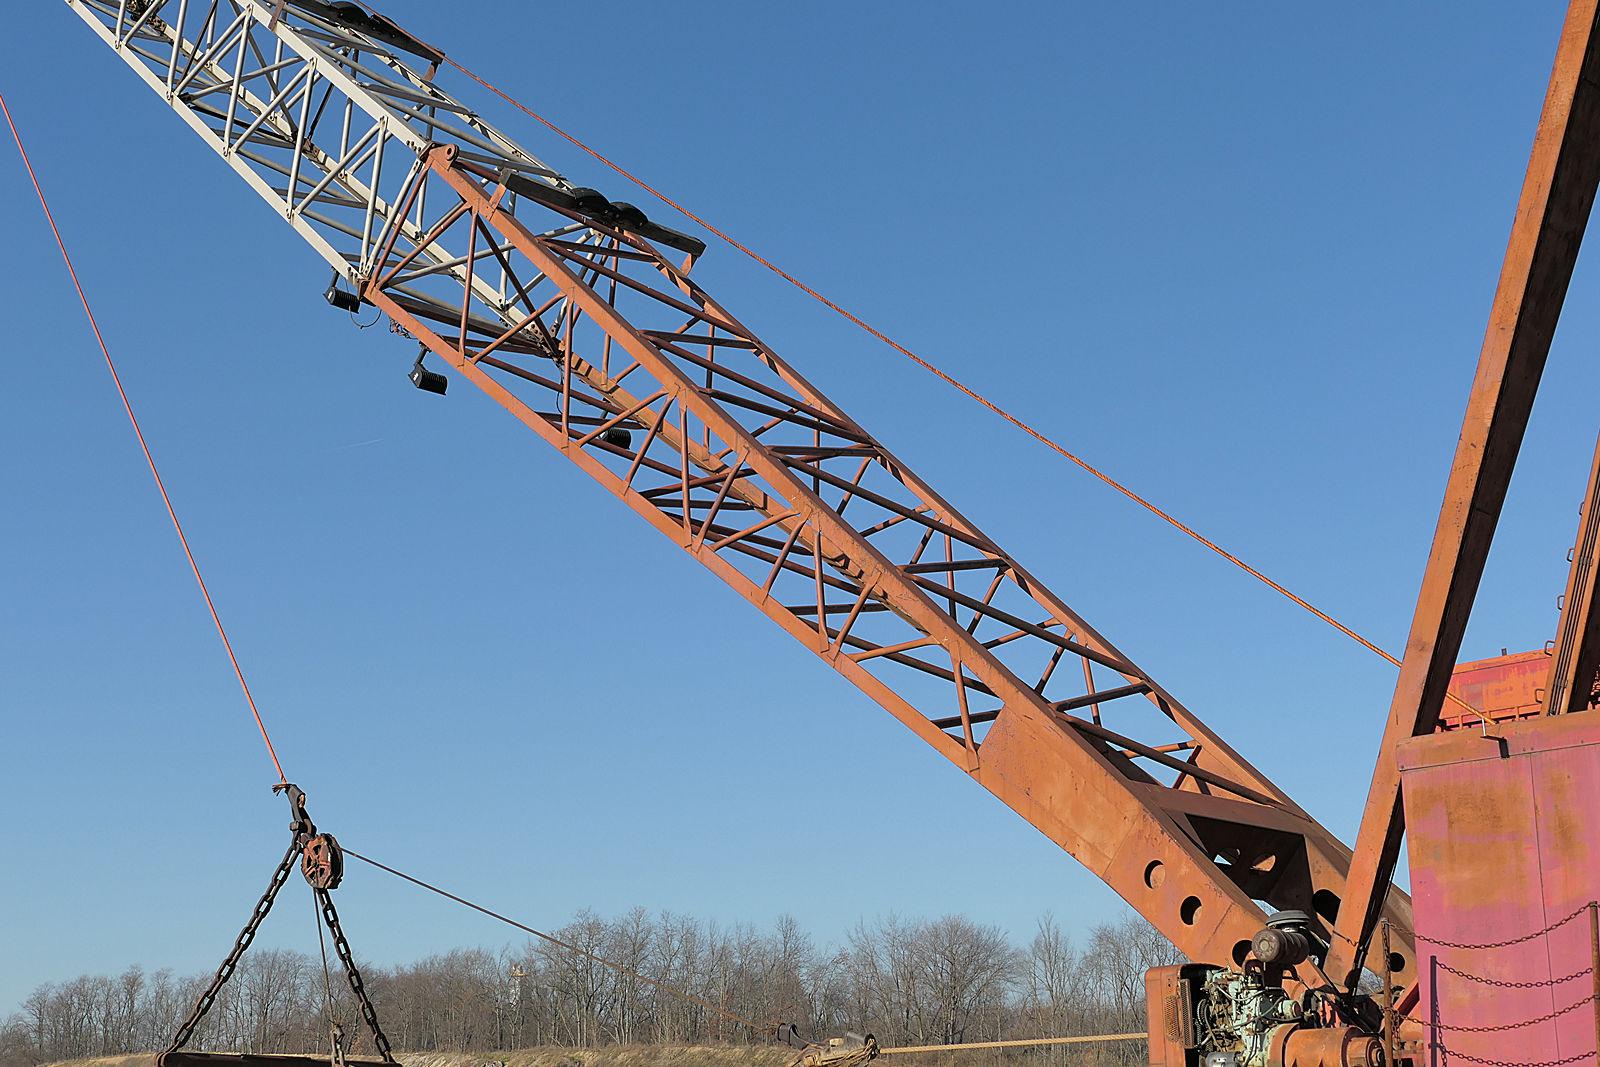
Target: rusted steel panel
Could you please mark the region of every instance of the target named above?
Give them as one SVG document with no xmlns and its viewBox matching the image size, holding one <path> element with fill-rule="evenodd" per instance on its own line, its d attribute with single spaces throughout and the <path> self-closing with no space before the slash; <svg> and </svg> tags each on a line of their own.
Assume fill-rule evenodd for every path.
<svg viewBox="0 0 1600 1067">
<path fill-rule="evenodd" d="M 1537 717 L 1542 713 L 1543 692 L 1551 660 L 1550 655 L 1541 649 L 1460 664 L 1453 674 L 1449 690 L 1479 712 L 1474 714 L 1449 701 L 1445 704 L 1439 727 L 1446 730 L 1480 726 L 1483 720 L 1496 721 Z"/>
<path fill-rule="evenodd" d="M 1595 1016 L 1587 1003 L 1543 1023 L 1487 1032 L 1452 1029 L 1520 1023 L 1546 1016 L 1584 1000 L 1594 992 L 1586 904 L 1600 892 L 1600 835 L 1594 834 L 1591 800 L 1600 793 L 1600 716 L 1543 717 L 1494 725 L 1487 734 L 1468 729 L 1411 739 L 1399 746 L 1398 759 L 1406 808 L 1420 979 L 1418 1015 L 1432 1047 L 1470 1057 L 1519 1063 L 1550 1062 L 1595 1051 Z"/>
</svg>

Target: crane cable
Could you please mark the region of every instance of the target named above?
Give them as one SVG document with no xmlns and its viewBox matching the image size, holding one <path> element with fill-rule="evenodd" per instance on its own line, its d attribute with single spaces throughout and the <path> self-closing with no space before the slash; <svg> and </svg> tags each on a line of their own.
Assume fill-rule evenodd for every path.
<svg viewBox="0 0 1600 1067">
<path fill-rule="evenodd" d="M 64 240 L 4 94 L 0 93 L 1 110 L 119 397 L 252 716 L 281 784 L 288 782 L 275 747 L 147 441 Z M 624 965 L 609 960 L 565 940 L 506 916 L 345 847 L 344 854 L 592 961 L 761 1033 L 765 1028 L 742 1015 Z M 897 349 L 1013 422 L 1010 416 L 833 303 L 636 178 L 451 60 L 454 66 L 700 224 Z M 958 1045 L 928 1046 L 882 1049 L 882 1053 L 992 1048 L 1144 1038 L 1143 1033 L 1063 1037 Z M 1056 449 L 1116 487 L 1116 483 L 1053 444 Z M 327 959 L 323 944 L 323 968 L 326 983 Z M 1041 436 L 1018 421 L 1018 426 L 1037 436 Z"/>
<path fill-rule="evenodd" d="M 1397 657 L 1146 498 L 924 358 L 677 201 L 444 52 L 413 34 L 414 38 L 441 57 L 441 61 L 629 181 L 895 351 L 1184 534 L 1226 560 L 1398 669 L 1403 664 Z M 1476 714 L 1477 710 L 1456 694 L 1447 691 L 1447 699 Z M 370 15 L 389 21 L 363 0 L 356 0 Z"/>
<path fill-rule="evenodd" d="M 533 936 L 573 954 L 581 956 L 623 975 L 636 979 L 671 995 L 747 1027 L 753 1033 L 761 1033 L 770 1028 L 729 1010 L 699 996 L 651 977 L 633 968 L 607 959 L 561 938 L 537 929 L 353 850 L 346 845 L 340 845 L 344 856 L 358 860 L 398 878 Z"/>
<path fill-rule="evenodd" d="M 652 977 L 634 968 L 607 959 L 554 935 L 545 932 L 476 903 L 438 886 L 341 845 L 341 850 L 346 857 L 358 860 L 404 881 L 538 938 L 568 952 L 588 959 L 620 974 L 636 979 L 660 991 L 697 1006 L 745 1027 L 755 1034 L 767 1033 L 773 1030 L 773 1024 L 763 1025 L 695 994 Z M 1147 1033 L 1139 1032 L 1004 1040 L 936 1045 L 890 1047 L 876 1049 L 876 1055 L 975 1050 L 1080 1044 L 1113 1041 L 1147 1040 Z"/>
<path fill-rule="evenodd" d="M 287 783 L 287 778 L 241 666 L 144 435 L 114 362 L 42 188 L 16 124 L 2 93 L 0 106 L 36 194 L 130 423 L 211 617 L 280 783 Z"/>
<path fill-rule="evenodd" d="M 790 283 L 1075 464 L 1230 561 L 1377 654 L 1399 667 L 1393 656 L 1208 539 L 815 290 L 452 59 L 445 57 L 445 62 Z M 4 95 L 0 92 L 0 111 L 5 119 L 126 414 L 280 783 L 288 784 L 282 764 L 151 451 Z M 566 950 L 760 1032 L 764 1028 L 744 1016 L 461 897 L 345 847 L 344 854 Z M 1147 1035 L 1128 1033 L 881 1049 L 882 1054 L 987 1049 L 1141 1039 Z"/>
</svg>

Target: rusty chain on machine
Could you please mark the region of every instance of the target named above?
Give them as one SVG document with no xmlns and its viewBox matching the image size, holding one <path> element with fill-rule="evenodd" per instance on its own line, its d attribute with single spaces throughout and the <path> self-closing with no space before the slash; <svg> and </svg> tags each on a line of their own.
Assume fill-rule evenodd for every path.
<svg viewBox="0 0 1600 1067">
<path fill-rule="evenodd" d="M 1435 962 L 1439 970 L 1468 981 L 1499 988 L 1514 989 L 1527 989 L 1549 987 L 1560 985 L 1592 973 L 1593 967 L 1586 967 L 1580 970 L 1558 978 L 1528 981 L 1515 981 L 1496 979 L 1478 975 L 1458 969 L 1442 962 Z"/>
<path fill-rule="evenodd" d="M 322 916 L 332 937 L 336 954 L 344 967 L 349 985 L 356 999 L 364 1021 L 371 1033 L 375 1049 L 384 1063 L 394 1063 L 391 1046 L 379 1023 L 375 1009 L 365 990 L 363 980 L 343 931 L 329 890 L 315 886 L 313 890 L 319 904 Z"/>
<path fill-rule="evenodd" d="M 1437 947 L 1466 950 L 1481 950 L 1507 947 L 1527 942 L 1546 935 L 1572 921 L 1590 909 L 1592 902 L 1582 905 L 1571 913 L 1539 930 L 1518 937 L 1496 942 L 1480 943 L 1450 942 L 1428 937 L 1420 933 L 1415 933 L 1415 939 Z"/>
<path fill-rule="evenodd" d="M 229 952 L 167 1049 L 168 1054 L 181 1049 L 213 1006 L 223 986 L 228 982 L 272 907 L 277 896 L 299 861 L 302 873 L 312 890 L 317 907 L 320 943 L 322 925 L 326 925 L 364 1021 L 372 1036 L 374 1047 L 384 1064 L 395 1064 L 389 1040 L 382 1029 L 329 892 L 342 879 L 343 853 L 332 835 L 319 834 L 305 807 L 305 794 L 295 785 L 285 782 L 273 787 L 275 792 L 285 792 L 292 810 L 291 842 L 266 889 Z M 342 1034 L 332 1019 L 330 998 L 330 1022 L 335 1063 L 343 1061 Z"/>
<path fill-rule="evenodd" d="M 1445 1024 L 1433 1021 L 1424 1020 L 1420 1021 L 1424 1027 L 1437 1031 L 1480 1033 L 1500 1032 L 1525 1028 L 1554 1020 L 1600 999 L 1600 993 L 1592 993 L 1571 1004 L 1541 1016 L 1509 1023 L 1490 1025 Z"/>
<path fill-rule="evenodd" d="M 268 888 L 257 903 L 249 919 L 238 936 L 232 949 L 219 967 L 208 987 L 197 1000 L 190 1014 L 177 1031 L 167 1053 L 176 1052 L 187 1043 L 195 1029 L 212 1007 L 221 989 L 231 977 L 240 959 L 252 942 L 262 922 L 270 911 L 276 896 L 291 874 L 301 851 L 302 842 L 297 834 L 274 873 Z"/>
<path fill-rule="evenodd" d="M 1445 1053 L 1449 1059 L 1455 1059 L 1485 1067 L 1567 1067 L 1567 1065 L 1591 1061 L 1594 1057 L 1594 1053 L 1586 1052 L 1569 1056 L 1556 1060 L 1541 1061 L 1534 1063 L 1522 1060 L 1514 1061 L 1485 1058 L 1475 1056 L 1438 1045 L 1438 1051 Z"/>
</svg>

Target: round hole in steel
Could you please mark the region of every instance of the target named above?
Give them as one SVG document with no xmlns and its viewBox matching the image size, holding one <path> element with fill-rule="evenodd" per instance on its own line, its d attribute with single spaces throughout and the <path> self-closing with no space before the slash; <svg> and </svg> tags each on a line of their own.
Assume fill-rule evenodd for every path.
<svg viewBox="0 0 1600 1067">
<path fill-rule="evenodd" d="M 1398 973 L 1403 972 L 1406 966 L 1406 960 L 1404 956 L 1397 952 L 1391 952 L 1389 959 L 1389 964 L 1391 973 Z"/>
<path fill-rule="evenodd" d="M 1147 887 L 1154 889 L 1159 888 L 1165 881 L 1165 867 L 1161 860 L 1153 860 L 1146 867 L 1144 871 L 1144 880 Z"/>
<path fill-rule="evenodd" d="M 1187 925 L 1194 925 L 1202 906 L 1202 901 L 1196 896 L 1190 896 L 1185 898 L 1180 907 L 1180 918 Z"/>
<path fill-rule="evenodd" d="M 1340 905 L 1340 897 L 1329 889 L 1319 889 L 1312 896 L 1312 906 L 1316 914 L 1326 922 L 1331 923 L 1335 922 L 1338 916 Z"/>
<path fill-rule="evenodd" d="M 1248 940 L 1242 940 L 1235 943 L 1232 949 L 1231 955 L 1235 965 L 1242 968 L 1252 948 L 1252 941 Z"/>
</svg>

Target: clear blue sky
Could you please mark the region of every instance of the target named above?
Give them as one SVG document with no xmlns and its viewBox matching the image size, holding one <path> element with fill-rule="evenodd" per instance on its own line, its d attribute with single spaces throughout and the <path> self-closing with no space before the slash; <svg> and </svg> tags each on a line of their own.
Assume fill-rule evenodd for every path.
<svg viewBox="0 0 1600 1067">
<path fill-rule="evenodd" d="M 463 5 L 391 0 L 386 9 L 724 226 L 1392 649 L 1403 642 L 1562 15 L 1562 3 L 1337 6 L 898 3 Z M 471 389 L 429 397 L 405 382 L 412 351 L 380 329 L 360 334 L 322 303 L 320 262 L 58 3 L 0 34 L 0 75 L 288 767 L 322 823 L 351 844 L 543 925 L 638 904 L 761 923 L 787 911 L 826 938 L 863 916 L 963 911 L 1023 935 L 1047 908 L 1078 926 L 1121 913 L 1114 895 Z M 264 757 L 16 159 L 0 145 L 5 369 L 0 394 L 0 757 L 10 849 L 0 881 L 0 1013 L 36 982 L 126 966 L 209 969 L 229 943 L 283 846 L 285 816 Z M 1393 670 L 1047 453 L 727 249 L 705 258 L 702 282 L 1332 828 L 1353 834 Z M 1537 647 L 1550 636 L 1596 422 L 1594 249 L 1580 267 L 1465 654 Z M 356 949 L 382 963 L 505 938 L 500 929 L 361 870 L 340 894 Z M 617 179 L 525 122 L 488 110 L 574 179 L 623 195 Z M 303 902 L 274 917 L 260 943 L 305 947 L 312 928 Z"/>
</svg>

